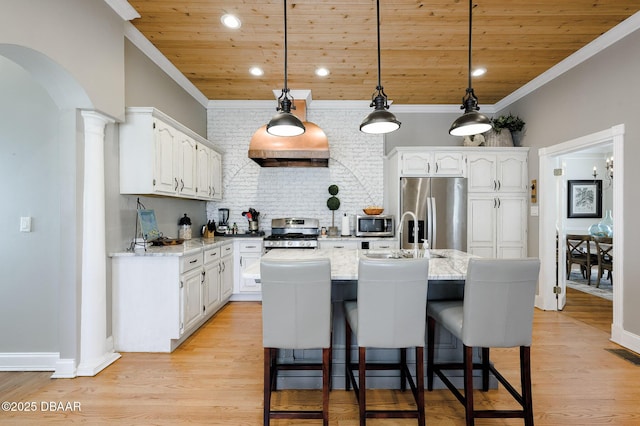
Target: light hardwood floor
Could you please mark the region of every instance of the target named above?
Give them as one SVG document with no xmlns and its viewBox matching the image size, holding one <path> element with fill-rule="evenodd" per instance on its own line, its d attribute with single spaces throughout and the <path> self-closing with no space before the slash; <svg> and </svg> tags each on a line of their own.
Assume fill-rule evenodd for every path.
<svg viewBox="0 0 640 426">
<path fill-rule="evenodd" d="M 0 424 L 87 424 L 170 425 L 183 423 L 218 425 L 260 425 L 262 412 L 262 360 L 260 303 L 235 302 L 228 305 L 172 354 L 124 353 L 121 359 L 94 378 L 50 379 L 50 373 L 0 373 L 0 401 L 37 402 L 38 412 L 0 412 Z M 532 351 L 534 412 L 536 425 L 640 425 L 640 368 L 604 349 L 619 347 L 609 341 L 608 325 L 611 321 L 611 302 L 591 296 L 587 303 L 579 302 L 582 294 L 569 295 L 565 312 L 545 312 L 536 310 Z M 464 425 L 464 409 L 447 389 L 426 393 L 426 418 L 429 425 Z M 343 390 L 339 380 L 331 394 L 330 425 L 349 426 L 358 424 L 358 412 L 354 395 Z M 516 349 L 492 350 L 492 359 L 503 374 L 518 383 L 518 362 Z M 284 391 L 274 401 L 281 406 L 320 402 L 316 391 Z M 505 390 L 501 388 L 487 393 L 476 392 L 477 403 L 483 407 L 513 407 Z M 392 400 L 401 405 L 410 403 L 410 396 L 396 391 L 375 391 L 370 399 L 371 404 Z M 80 402 L 82 411 L 46 412 L 40 411 L 42 402 Z M 522 425 L 522 420 L 477 420 L 476 425 Z M 414 425 L 416 420 L 380 420 L 367 421 L 372 425 Z M 293 421 L 277 420 L 272 425 L 318 424 L 318 421 Z"/>
</svg>

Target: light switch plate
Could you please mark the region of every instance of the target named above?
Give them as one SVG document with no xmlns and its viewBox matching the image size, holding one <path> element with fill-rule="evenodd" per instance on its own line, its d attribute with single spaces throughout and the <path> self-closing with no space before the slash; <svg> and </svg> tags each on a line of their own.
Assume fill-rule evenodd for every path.
<svg viewBox="0 0 640 426">
<path fill-rule="evenodd" d="M 537 206 L 530 206 L 530 215 L 533 216 L 539 216 L 539 207 Z"/>
<path fill-rule="evenodd" d="M 31 232 L 31 217 L 21 217 L 20 220 L 20 232 Z"/>
</svg>

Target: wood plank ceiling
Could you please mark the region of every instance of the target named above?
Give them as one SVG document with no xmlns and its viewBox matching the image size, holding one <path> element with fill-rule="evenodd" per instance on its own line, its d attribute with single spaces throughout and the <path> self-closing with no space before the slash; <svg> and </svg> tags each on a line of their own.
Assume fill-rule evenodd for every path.
<svg viewBox="0 0 640 426">
<path fill-rule="evenodd" d="M 142 17 L 131 22 L 210 100 L 274 100 L 273 91 L 283 88 L 284 72 L 284 35 L 283 2 L 278 0 L 128 0 Z M 481 104 L 494 104 L 640 10 L 640 0 L 475 0 L 473 20 L 473 66 L 487 68 L 487 74 L 473 79 L 473 86 Z M 468 2 L 464 0 L 381 0 L 381 33 L 382 83 L 389 98 L 396 104 L 458 104 L 467 88 L 468 35 Z M 369 100 L 377 84 L 376 0 L 289 0 L 287 4 L 288 34 L 288 87 L 293 90 L 311 90 L 313 100 Z M 241 28 L 234 30 L 223 27 L 220 18 L 225 13 L 234 13 L 242 22 Z M 253 65 L 264 69 L 264 76 L 254 78 L 248 71 Z M 318 77 L 313 73 L 320 65 L 331 70 L 328 77 Z"/>
</svg>

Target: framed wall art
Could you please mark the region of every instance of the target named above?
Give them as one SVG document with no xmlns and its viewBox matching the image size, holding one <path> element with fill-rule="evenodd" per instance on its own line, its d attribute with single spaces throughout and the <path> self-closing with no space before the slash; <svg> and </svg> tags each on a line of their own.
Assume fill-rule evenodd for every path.
<svg viewBox="0 0 640 426">
<path fill-rule="evenodd" d="M 602 180 L 568 180 L 568 207 L 567 218 L 602 218 Z"/>
</svg>

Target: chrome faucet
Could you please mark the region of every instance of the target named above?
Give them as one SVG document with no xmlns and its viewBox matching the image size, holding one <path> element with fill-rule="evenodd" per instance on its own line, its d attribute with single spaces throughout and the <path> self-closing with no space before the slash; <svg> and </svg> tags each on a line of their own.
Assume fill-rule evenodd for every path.
<svg viewBox="0 0 640 426">
<path fill-rule="evenodd" d="M 403 225 L 405 216 L 408 215 L 412 216 L 414 223 L 413 235 L 414 243 L 414 252 L 413 257 L 418 258 L 419 251 L 418 250 L 418 239 L 416 234 L 418 229 L 418 222 L 417 217 L 414 212 L 410 211 L 406 211 L 402 216 L 396 231 L 396 233 L 401 233 Z"/>
</svg>

